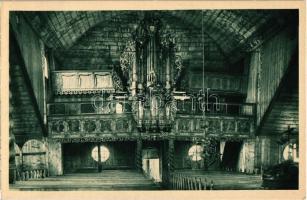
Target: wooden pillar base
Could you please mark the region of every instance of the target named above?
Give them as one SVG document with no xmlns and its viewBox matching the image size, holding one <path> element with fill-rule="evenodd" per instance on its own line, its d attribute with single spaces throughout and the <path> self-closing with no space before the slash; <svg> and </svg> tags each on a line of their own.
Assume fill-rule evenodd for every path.
<svg viewBox="0 0 307 200">
<path fill-rule="evenodd" d="M 142 141 L 143 140 L 139 139 L 137 141 L 136 149 L 135 164 L 136 168 L 138 171 L 142 171 L 142 145 L 143 147 L 142 142 Z"/>
</svg>

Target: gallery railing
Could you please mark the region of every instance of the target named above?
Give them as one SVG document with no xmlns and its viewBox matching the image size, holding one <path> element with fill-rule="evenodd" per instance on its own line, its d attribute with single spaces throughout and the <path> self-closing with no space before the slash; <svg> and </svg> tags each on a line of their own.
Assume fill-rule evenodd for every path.
<svg viewBox="0 0 307 200">
<path fill-rule="evenodd" d="M 192 137 L 203 137 L 210 136 L 225 138 L 247 138 L 254 135 L 255 129 L 255 116 L 254 118 L 255 108 L 254 104 L 220 104 L 218 109 L 210 110 L 210 106 L 215 104 L 207 104 L 206 110 L 200 113 L 195 109 L 193 113 L 191 110 L 185 109 L 179 105 L 170 131 L 166 131 L 162 130 L 158 131 L 152 130 L 145 131 L 144 133 L 137 130 L 137 125 L 132 113 L 131 102 L 127 101 L 122 102 L 106 101 L 101 106 L 93 105 L 91 101 L 86 102 L 66 102 L 52 103 L 48 105 L 48 132 L 51 137 L 59 139 L 63 142 L 70 142 L 71 139 L 76 140 L 81 138 L 84 142 L 88 141 L 105 140 L 128 140 L 135 139 L 140 137 L 151 140 L 160 139 L 171 137 L 177 137 L 189 139 Z"/>
<path fill-rule="evenodd" d="M 56 102 L 48 104 L 48 116 L 74 115 L 82 115 L 105 114 L 120 114 L 127 113 L 132 114 L 133 101 L 106 101 L 101 102 L 97 101 L 95 102 L 91 101 L 73 102 Z M 246 116 L 251 117 L 255 116 L 256 112 L 256 108 L 255 104 L 249 103 L 209 103 L 203 104 L 199 102 L 194 102 L 194 103 L 187 101 L 176 101 L 176 114 L 180 114 L 207 115 L 216 115 L 239 116 Z"/>
</svg>

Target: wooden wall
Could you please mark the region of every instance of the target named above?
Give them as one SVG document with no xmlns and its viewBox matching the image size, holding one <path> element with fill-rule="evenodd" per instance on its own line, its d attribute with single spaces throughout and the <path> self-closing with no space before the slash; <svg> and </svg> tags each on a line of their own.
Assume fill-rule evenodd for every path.
<svg viewBox="0 0 307 200">
<path fill-rule="evenodd" d="M 258 119 L 258 123 L 260 122 L 266 111 L 286 71 L 289 66 L 291 58 L 295 51 L 297 47 L 297 38 L 293 32 L 289 27 L 265 43 L 260 47 L 260 58 L 258 64 L 257 62 L 251 63 L 253 64 L 260 65 L 260 68 L 258 82 Z M 251 68 L 258 67 L 256 66 L 251 66 Z"/>
<path fill-rule="evenodd" d="M 16 139 L 16 143 L 21 147 L 28 139 L 42 139 L 43 135 L 44 128 L 42 119 L 39 112 L 37 104 L 35 102 L 35 98 L 30 83 L 29 79 L 26 73 L 25 67 L 20 54 L 21 54 L 18 48 L 17 42 L 14 37 L 10 33 L 10 66 L 9 70 L 10 82 L 10 91 L 11 95 L 10 102 L 10 108 L 11 112 L 10 117 L 10 125 L 12 133 L 14 134 Z"/>
<path fill-rule="evenodd" d="M 97 162 L 91 157 L 92 149 L 98 144 L 94 143 L 68 143 L 63 145 L 63 161 L 64 173 L 77 171 L 86 169 L 97 170 L 98 168 Z M 135 142 L 123 142 L 125 143 L 117 142 L 111 142 L 107 143 L 101 143 L 109 149 L 110 154 L 109 159 L 102 163 L 102 169 L 114 169 L 123 167 L 127 168 L 133 168 L 135 160 Z"/>
<path fill-rule="evenodd" d="M 277 164 L 281 161 L 280 158 L 280 147 L 277 142 L 277 138 L 266 136 L 260 136 L 256 138 L 255 143 L 255 166 L 259 171 L 273 165 Z"/>
<path fill-rule="evenodd" d="M 289 124 L 293 128 L 298 128 L 298 67 L 297 63 L 298 59 L 297 51 L 298 39 L 297 28 L 295 24 L 285 29 L 264 43 L 259 48 L 252 52 L 249 58 L 249 66 L 247 91 L 246 102 L 251 103 L 257 103 L 257 135 L 254 146 L 254 167 L 259 171 L 273 165 L 277 164 L 281 162 L 281 148 L 277 141 L 286 130 Z"/>
<path fill-rule="evenodd" d="M 259 130 L 259 134 L 262 135 L 280 136 L 285 133 L 288 129 L 288 127 L 293 128 L 298 132 L 299 127 L 299 110 L 298 75 L 298 67 L 296 63 L 291 63 L 294 64 L 290 66 L 289 71 L 286 75 L 279 88 L 276 95 L 275 95 L 269 108 L 267 112 L 262 121 L 261 126 Z"/>
<path fill-rule="evenodd" d="M 43 55 L 45 54 L 44 45 L 23 17 L 20 14 L 12 13 L 10 15 L 10 27 L 13 31 L 14 36 L 16 37 L 18 46 L 20 49 L 22 58 L 21 58 L 24 63 L 26 69 L 27 75 L 31 82 L 31 87 L 33 90 L 35 97 L 35 99 L 42 117 L 44 116 L 44 93 L 45 89 L 44 84 L 43 70 L 44 62 Z M 16 55 L 11 55 L 9 56 L 13 57 Z"/>
</svg>

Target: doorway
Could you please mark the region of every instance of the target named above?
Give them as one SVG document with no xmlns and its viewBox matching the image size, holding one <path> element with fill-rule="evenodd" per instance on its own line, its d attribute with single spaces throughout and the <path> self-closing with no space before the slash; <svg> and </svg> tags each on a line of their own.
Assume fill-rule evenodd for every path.
<svg viewBox="0 0 307 200">
<path fill-rule="evenodd" d="M 242 141 L 226 141 L 223 153 L 222 160 L 222 169 L 224 169 L 227 171 L 236 171 L 238 160 L 239 162 L 239 157 L 241 148 L 243 143 Z"/>
<path fill-rule="evenodd" d="M 161 182 L 162 180 L 162 166 L 161 153 L 160 142 L 145 142 L 143 143 L 144 145 L 142 151 L 142 168 L 145 175 L 156 182 Z"/>
</svg>

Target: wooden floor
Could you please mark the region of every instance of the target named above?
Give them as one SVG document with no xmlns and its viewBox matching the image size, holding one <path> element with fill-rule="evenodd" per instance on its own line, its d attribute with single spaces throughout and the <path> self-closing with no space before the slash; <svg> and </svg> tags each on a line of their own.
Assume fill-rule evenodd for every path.
<svg viewBox="0 0 307 200">
<path fill-rule="evenodd" d="M 145 177 L 142 173 L 132 170 L 106 170 L 100 173 L 80 173 L 66 174 L 62 176 L 46 177 L 48 178 L 37 180 L 19 181 L 14 184 L 9 187 L 14 190 L 25 190 L 48 191 L 55 191 L 86 190 L 157 190 L 161 189 L 160 185 Z"/>
<path fill-rule="evenodd" d="M 215 171 L 193 170 L 176 170 L 177 171 L 174 173 L 178 173 L 186 175 L 190 177 L 200 177 L 204 179 L 206 178 L 210 183 L 212 179 L 213 181 L 214 187 L 213 185 L 213 190 L 253 190 L 262 189 L 261 184 L 262 184 L 261 175 L 254 175 L 241 173 L 237 172 Z"/>
</svg>

